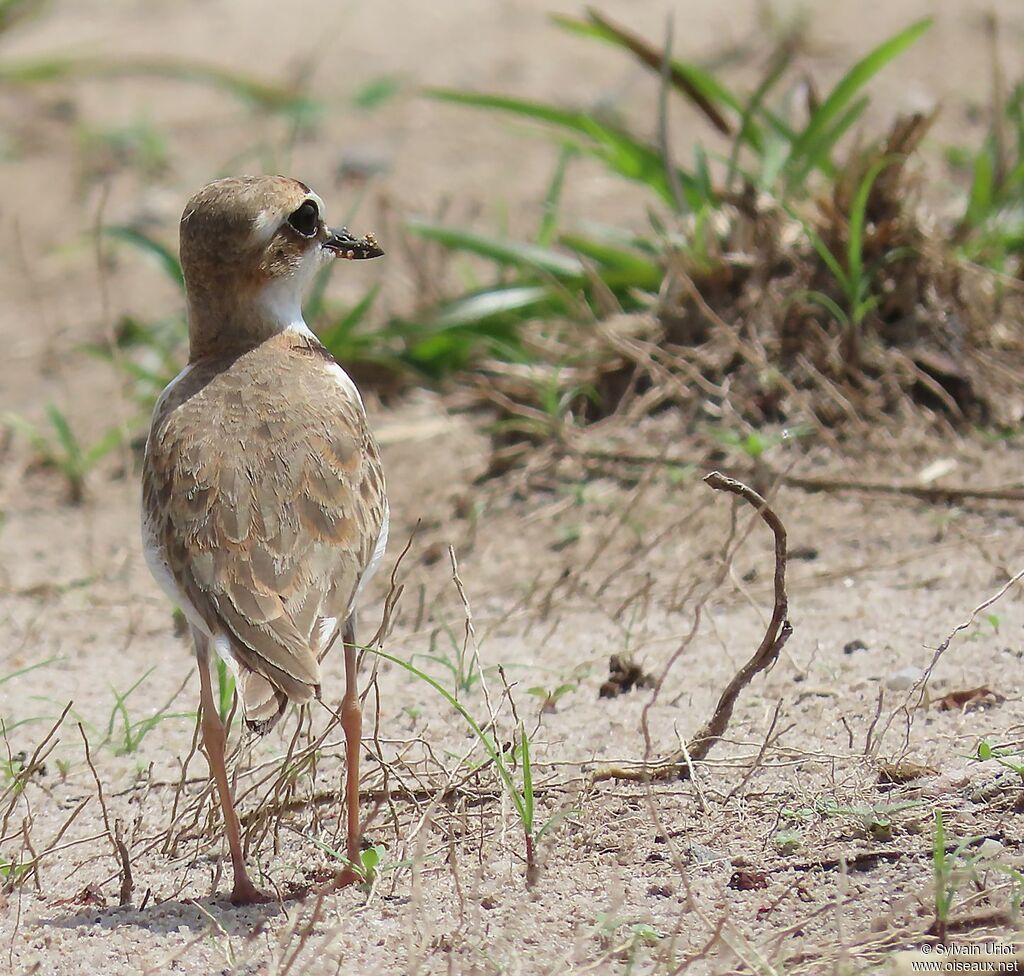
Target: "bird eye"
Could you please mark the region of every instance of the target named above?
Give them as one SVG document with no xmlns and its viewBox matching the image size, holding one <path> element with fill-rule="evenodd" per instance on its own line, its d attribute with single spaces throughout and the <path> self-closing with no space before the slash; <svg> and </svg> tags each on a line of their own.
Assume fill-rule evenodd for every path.
<svg viewBox="0 0 1024 976">
<path fill-rule="evenodd" d="M 319 229 L 319 215 L 317 206 L 314 202 L 307 200 L 295 211 L 288 217 L 288 224 L 301 235 L 305 237 L 314 237 Z"/>
</svg>

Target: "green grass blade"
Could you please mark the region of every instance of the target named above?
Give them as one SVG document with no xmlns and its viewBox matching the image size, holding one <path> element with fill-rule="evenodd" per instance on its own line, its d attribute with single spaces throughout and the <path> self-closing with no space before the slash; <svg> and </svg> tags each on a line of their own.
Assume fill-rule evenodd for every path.
<svg viewBox="0 0 1024 976">
<path fill-rule="evenodd" d="M 60 659 L 57 655 L 40 662 L 29 665 L 4 676 L 0 677 L 0 686 L 18 677 L 30 672 L 49 665 Z"/>
<path fill-rule="evenodd" d="M 684 79 L 690 88 L 708 102 L 716 106 L 725 106 L 737 114 L 742 112 L 742 101 L 711 74 L 690 63 L 673 59 L 670 64 L 673 80 L 676 87 L 680 87 L 679 79 Z M 727 125 L 723 126 L 715 123 L 716 127 L 725 135 L 731 135 L 731 126 Z"/>
<path fill-rule="evenodd" d="M 1000 189 L 1000 198 L 1010 194 L 1012 199 L 1017 199 L 1024 190 L 1024 159 L 1022 159 L 1009 173 L 1004 179 L 1002 187 Z"/>
<path fill-rule="evenodd" d="M 986 146 L 977 156 L 974 161 L 972 181 L 963 220 L 969 226 L 978 226 L 990 215 L 993 209 L 995 196 L 994 185 L 994 170 L 992 158 Z"/>
<path fill-rule="evenodd" d="M 5 32 L 16 24 L 28 19 L 39 16 L 43 11 L 49 0 L 0 0 L 0 33 Z"/>
<path fill-rule="evenodd" d="M 762 131 L 749 102 L 745 106 L 742 100 L 712 74 L 690 63 L 674 59 L 670 63 L 670 79 L 674 87 L 693 101 L 719 131 L 726 135 L 732 135 L 732 127 L 724 115 L 731 113 L 741 118 L 741 127 L 735 142 L 747 143 L 756 154 L 762 151 Z M 556 25 L 582 36 L 600 39 L 631 53 L 650 69 L 661 74 L 663 53 L 595 11 L 590 11 L 588 21 L 568 16 L 554 14 L 551 18 Z M 758 114 L 763 114 L 766 123 L 790 143 L 796 138 L 792 130 L 773 114 L 761 108 L 758 99 Z M 770 71 L 767 85 L 761 96 L 781 77 L 790 58 L 784 57 L 777 75 Z"/>
<path fill-rule="evenodd" d="M 916 22 L 904 30 L 883 42 L 849 70 L 837 84 L 818 108 L 810 121 L 793 146 L 792 157 L 796 159 L 806 159 L 812 147 L 818 144 L 822 136 L 844 112 L 848 106 L 873 76 L 917 41 L 930 27 L 932 22 L 929 17 Z"/>
<path fill-rule="evenodd" d="M 306 322 L 315 323 L 323 313 L 325 308 L 325 302 L 326 290 L 337 262 L 330 262 L 321 269 L 315 276 L 302 310 Z"/>
<path fill-rule="evenodd" d="M 548 287 L 541 285 L 512 285 L 484 290 L 461 297 L 441 307 L 431 322 L 432 328 L 445 330 L 479 327 L 496 320 L 505 321 L 514 320 L 523 321 L 560 307 L 559 299 Z"/>
<path fill-rule="evenodd" d="M 664 276 L 662 269 L 658 262 L 637 251 L 620 247 L 607 242 L 575 234 L 566 234 L 558 238 L 561 244 L 593 261 L 598 265 L 601 278 L 613 286 L 628 286 L 648 291 L 657 290 L 660 286 Z"/>
<path fill-rule="evenodd" d="M 373 285 L 356 304 L 337 321 L 319 332 L 320 339 L 327 349 L 333 352 L 362 322 L 372 307 L 380 291 L 380 285 Z"/>
<path fill-rule="evenodd" d="M 222 723 L 227 723 L 233 702 L 235 691 L 235 679 L 226 662 L 218 655 L 215 662 L 218 682 L 218 710 Z"/>
<path fill-rule="evenodd" d="M 522 746 L 523 807 L 525 815 L 523 821 L 523 826 L 526 833 L 532 836 L 534 820 L 534 799 L 532 769 L 530 753 L 529 738 L 522 723 L 520 723 L 520 739 Z"/>
<path fill-rule="evenodd" d="M 155 665 L 148 670 L 123 694 L 111 685 L 111 690 L 114 694 L 115 702 L 109 718 L 106 738 L 104 744 L 112 738 L 117 716 L 121 715 L 124 728 L 125 747 L 130 753 L 131 733 L 132 726 L 126 704 L 127 700 L 133 693 L 156 669 Z"/>
<path fill-rule="evenodd" d="M 793 299 L 803 298 L 821 306 L 834 317 L 837 322 L 844 326 L 848 326 L 850 321 L 849 316 L 831 297 L 820 291 L 813 290 L 809 291 L 803 291 L 793 296 Z"/>
<path fill-rule="evenodd" d="M 695 160 L 694 179 L 700 195 L 706 206 L 717 207 L 718 198 L 713 188 L 711 178 L 706 151 L 699 144 L 694 148 Z"/>
<path fill-rule="evenodd" d="M 934 816 L 933 846 L 932 855 L 936 905 L 937 914 L 943 917 L 945 910 L 949 907 L 946 901 L 947 887 L 949 870 L 947 858 L 944 825 L 942 811 L 936 810 Z"/>
<path fill-rule="evenodd" d="M 786 165 L 787 177 L 787 190 L 791 193 L 805 191 L 805 184 L 811 172 L 817 169 L 830 176 L 835 172 L 831 157 L 836 145 L 861 116 L 870 102 L 868 96 L 863 96 L 851 105 L 847 109 L 833 126 L 822 133 L 807 150 L 803 156 L 790 155 Z"/>
<path fill-rule="evenodd" d="M 621 129 L 584 112 L 564 109 L 544 103 L 504 96 L 435 88 L 424 91 L 428 97 L 455 104 L 508 113 L 580 137 L 574 143 L 578 150 L 599 159 L 611 170 L 647 186 L 668 203 L 672 203 L 672 193 L 666 177 L 664 163 L 658 150 Z M 693 208 L 701 204 L 688 173 L 680 171 L 679 176 L 688 205 Z"/>
<path fill-rule="evenodd" d="M 129 755 L 137 751 L 148 734 L 165 720 L 182 720 L 186 719 L 194 722 L 197 717 L 196 712 L 173 712 L 161 711 L 155 715 L 139 721 L 125 728 L 125 737 L 123 746 L 118 750 L 118 754 Z"/>
<path fill-rule="evenodd" d="M 800 221 L 807 236 L 819 257 L 839 284 L 845 294 L 849 294 L 849 283 L 846 271 L 819 234 L 808 222 L 799 217 L 798 213 L 787 207 L 787 212 L 795 219 Z"/>
<path fill-rule="evenodd" d="M 858 187 L 852 203 L 848 223 L 847 262 L 848 280 L 857 293 L 858 300 L 862 297 L 864 280 L 863 267 L 863 238 L 866 219 L 867 206 L 873 186 L 882 172 L 896 161 L 893 157 L 887 156 L 876 161 L 868 170 Z"/>
<path fill-rule="evenodd" d="M 218 65 L 195 61 L 149 58 L 129 60 L 119 66 L 117 62 L 109 62 L 110 69 L 122 75 L 135 74 L 147 74 L 168 79 L 202 84 L 225 92 L 266 111 L 308 115 L 317 109 L 317 102 L 292 87 L 269 82 L 254 76 Z"/>
<path fill-rule="evenodd" d="M 432 333 L 426 333 L 423 338 L 412 340 L 403 356 L 403 362 L 420 374 L 435 381 L 465 368 L 481 350 L 488 347 L 488 339 L 473 332 L 453 329 Z"/>
<path fill-rule="evenodd" d="M 55 404 L 51 402 L 46 404 L 45 409 L 63 452 L 66 465 L 76 472 L 81 471 L 83 458 L 79 441 L 71 429 L 66 417 Z"/>
<path fill-rule="evenodd" d="M 52 462 L 54 458 L 52 445 L 36 426 L 19 415 L 11 413 L 6 413 L 1 418 L 5 425 L 22 434 L 27 438 L 38 455 L 45 461 Z"/>
<path fill-rule="evenodd" d="M 380 285 L 373 285 L 366 293 L 346 314 L 340 321 L 338 325 L 346 330 L 356 329 L 362 322 L 372 307 L 380 291 Z"/>
<path fill-rule="evenodd" d="M 184 275 L 177 255 L 168 247 L 135 228 L 128 225 L 109 225 L 102 228 L 102 233 L 131 246 L 156 260 L 168 278 L 183 288 L 184 284 Z"/>
<path fill-rule="evenodd" d="M 123 442 L 125 430 L 120 426 L 116 426 L 109 429 L 93 444 L 84 452 L 83 463 L 87 469 L 92 467 L 100 460 Z M 126 427 L 130 430 L 133 425 L 126 423 Z"/>
<path fill-rule="evenodd" d="M 492 260 L 504 267 L 514 267 L 572 281 L 582 281 L 584 276 L 583 266 L 578 259 L 536 244 L 522 243 L 492 237 L 457 228 L 420 221 L 411 221 L 406 225 L 416 234 L 439 243 L 451 250 L 461 250 Z"/>
<path fill-rule="evenodd" d="M 173 379 L 177 372 L 176 364 L 168 364 L 166 368 L 162 370 L 150 369 L 139 363 L 122 358 L 114 362 L 105 349 L 99 349 L 94 354 L 115 366 L 122 371 L 129 377 L 158 393 Z"/>
<path fill-rule="evenodd" d="M 111 711 L 105 736 L 102 745 L 109 743 L 112 738 L 118 715 L 122 715 L 122 721 L 125 727 L 127 737 L 127 731 L 129 727 L 129 720 L 127 711 L 122 699 L 115 690 L 115 703 Z"/>
<path fill-rule="evenodd" d="M 371 111 L 379 107 L 399 94 L 402 87 L 401 79 L 393 75 L 383 75 L 369 80 L 353 95 L 351 100 L 354 107 L 362 111 Z"/>
<path fill-rule="evenodd" d="M 426 96 L 436 100 L 472 107 L 504 112 L 537 122 L 585 135 L 591 135 L 591 117 L 580 111 L 563 109 L 544 103 L 513 97 L 440 88 L 428 88 L 423 92 Z"/>
<path fill-rule="evenodd" d="M 727 167 L 726 186 L 732 188 L 736 176 L 741 148 L 747 144 L 761 161 L 762 180 L 764 171 L 772 162 L 770 153 L 780 142 L 788 148 L 792 138 L 784 138 L 771 127 L 765 135 L 755 120 L 762 111 L 762 105 L 770 92 L 786 73 L 792 61 L 791 52 L 787 49 L 774 59 L 762 80 L 742 110 L 739 130 L 733 142 Z M 765 180 L 765 188 L 773 184 L 774 180 Z"/>
<path fill-rule="evenodd" d="M 724 106 L 739 114 L 743 111 L 740 100 L 710 74 L 688 63 L 671 59 L 669 77 L 673 87 L 693 102 L 718 131 L 726 135 L 731 134 L 731 126 L 721 113 Z M 612 22 L 594 10 L 589 10 L 587 21 L 567 16 L 555 15 L 551 18 L 556 25 L 582 36 L 600 39 L 628 52 L 653 72 L 661 73 L 665 53 L 637 35 Z"/>
<path fill-rule="evenodd" d="M 808 228 L 808 236 L 817 254 L 833 276 L 845 294 L 849 295 L 851 282 L 843 266 L 818 234 L 812 229 Z"/>
<path fill-rule="evenodd" d="M 537 237 L 537 245 L 544 247 L 549 247 L 556 236 L 560 204 L 569 163 L 578 153 L 577 148 L 569 143 L 562 147 L 551 182 L 545 196 L 542 218 Z"/>
<path fill-rule="evenodd" d="M 63 57 L 18 60 L 0 63 L 0 80 L 12 83 L 27 84 L 91 77 L 99 78 L 154 77 L 202 84 L 242 100 L 261 109 L 293 115 L 309 114 L 317 109 L 319 103 L 289 86 L 277 84 L 215 64 L 170 58 L 150 57 L 134 57 L 114 59 Z"/>
<path fill-rule="evenodd" d="M 781 175 L 785 170 L 790 151 L 790 142 L 774 131 L 766 132 L 763 152 L 760 158 L 760 170 L 755 173 L 744 173 L 745 178 L 763 192 L 771 192 L 775 189 Z"/>
<path fill-rule="evenodd" d="M 502 753 L 495 743 L 463 705 L 446 689 L 432 677 L 401 658 L 374 647 L 366 647 L 365 650 L 398 666 L 433 688 L 460 715 L 483 746 L 494 765 L 508 792 L 522 824 L 526 826 L 528 819 L 523 797 L 516 785 Z"/>
</svg>

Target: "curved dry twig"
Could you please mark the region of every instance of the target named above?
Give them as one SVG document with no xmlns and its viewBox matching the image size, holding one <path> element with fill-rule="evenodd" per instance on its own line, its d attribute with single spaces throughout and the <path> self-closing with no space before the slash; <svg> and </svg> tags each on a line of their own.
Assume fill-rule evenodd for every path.
<svg viewBox="0 0 1024 976">
<path fill-rule="evenodd" d="M 783 523 L 764 498 L 750 487 L 717 471 L 712 471 L 702 480 L 714 490 L 730 492 L 750 503 L 773 532 L 775 543 L 774 604 L 772 616 L 760 645 L 749 660 L 737 672 L 723 691 L 710 718 L 680 753 L 656 764 L 645 763 L 637 768 L 610 767 L 593 773 L 594 782 L 608 779 L 646 781 L 691 777 L 694 762 L 704 759 L 726 731 L 739 695 L 755 676 L 772 666 L 792 632 L 792 626 L 788 619 L 788 599 L 785 583 L 787 559 L 787 535 Z"/>
<path fill-rule="evenodd" d="M 792 633 L 792 626 L 788 619 L 788 599 L 785 583 L 785 575 L 787 560 L 787 537 L 784 525 L 762 496 L 741 482 L 714 471 L 703 479 L 714 490 L 731 492 L 753 505 L 773 533 L 775 542 L 774 601 L 773 613 L 761 643 L 751 658 L 736 674 L 723 692 L 709 721 L 693 738 L 687 748 L 691 761 L 701 761 L 726 730 L 739 694 L 755 675 L 765 670 L 775 663 L 782 648 Z"/>
</svg>

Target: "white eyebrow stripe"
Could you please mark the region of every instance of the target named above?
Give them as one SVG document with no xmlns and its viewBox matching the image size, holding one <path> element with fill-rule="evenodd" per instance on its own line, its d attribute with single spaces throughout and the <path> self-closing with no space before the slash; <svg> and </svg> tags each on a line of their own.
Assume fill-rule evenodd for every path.
<svg viewBox="0 0 1024 976">
<path fill-rule="evenodd" d="M 253 221 L 253 241 L 261 245 L 268 243 L 283 221 L 280 211 L 262 210 Z"/>
<path fill-rule="evenodd" d="M 262 246 L 269 242 L 288 215 L 279 210 L 263 210 L 253 219 L 253 242 Z M 325 205 L 321 197 L 313 191 L 309 191 L 303 202 L 312 201 L 317 207 L 318 215 L 321 220 L 325 220 L 324 214 Z"/>
</svg>

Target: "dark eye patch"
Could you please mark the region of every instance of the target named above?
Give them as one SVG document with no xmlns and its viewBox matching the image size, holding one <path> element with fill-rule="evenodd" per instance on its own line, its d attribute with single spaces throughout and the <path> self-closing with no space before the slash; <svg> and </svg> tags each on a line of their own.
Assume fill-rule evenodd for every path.
<svg viewBox="0 0 1024 976">
<path fill-rule="evenodd" d="M 314 202 L 307 200 L 288 217 L 288 224 L 303 237 L 314 237 L 319 229 L 319 214 L 317 206 Z"/>
</svg>

